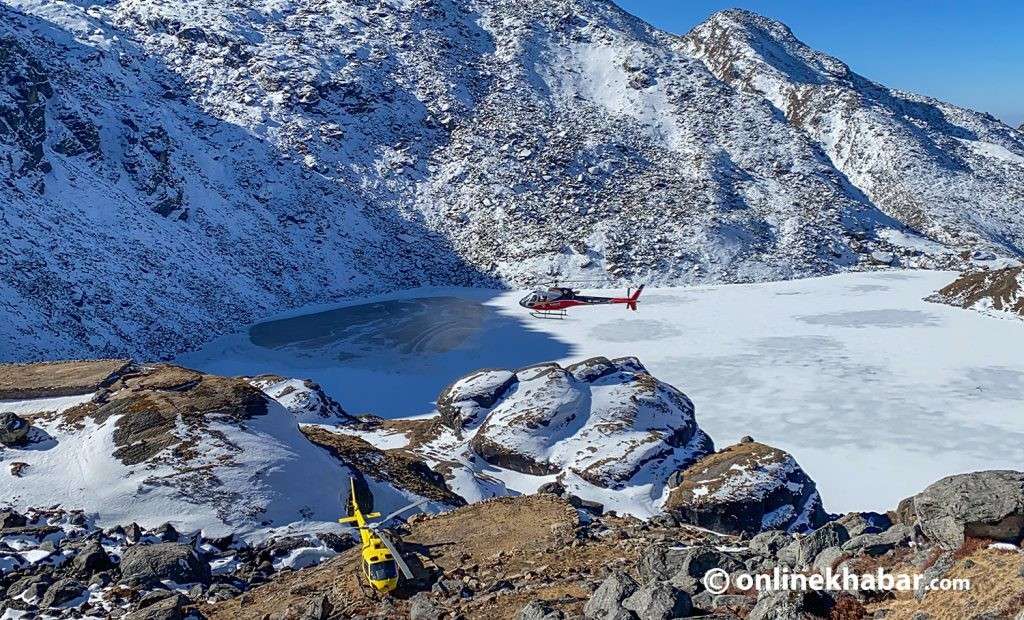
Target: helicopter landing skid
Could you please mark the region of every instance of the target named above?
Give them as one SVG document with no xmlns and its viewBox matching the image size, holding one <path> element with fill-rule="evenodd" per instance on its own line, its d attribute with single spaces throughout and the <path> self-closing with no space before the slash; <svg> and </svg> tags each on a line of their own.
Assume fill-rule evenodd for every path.
<svg viewBox="0 0 1024 620">
<path fill-rule="evenodd" d="M 564 310 L 538 311 L 537 310 L 529 312 L 534 318 L 545 319 L 565 319 L 568 313 Z"/>
</svg>

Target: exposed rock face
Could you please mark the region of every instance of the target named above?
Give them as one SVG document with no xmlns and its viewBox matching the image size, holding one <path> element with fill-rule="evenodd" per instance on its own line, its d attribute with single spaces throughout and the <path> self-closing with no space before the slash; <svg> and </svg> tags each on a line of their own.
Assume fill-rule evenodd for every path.
<svg viewBox="0 0 1024 620">
<path fill-rule="evenodd" d="M 1004 269 L 975 271 L 964 273 L 953 282 L 927 298 L 927 300 L 975 310 L 988 314 L 1024 318 L 1024 267 L 1018 266 Z"/>
<path fill-rule="evenodd" d="M 951 476 L 932 484 L 913 498 L 914 511 L 924 535 L 947 548 L 958 548 L 964 541 L 965 537 L 986 538 L 1018 544 L 1024 536 L 1024 473 L 1016 471 L 985 471 Z"/>
<path fill-rule="evenodd" d="M 312 442 L 326 449 L 338 458 L 356 469 L 379 480 L 385 480 L 396 487 L 449 506 L 465 505 L 465 500 L 451 491 L 446 484 L 443 476 L 432 470 L 417 456 L 402 450 L 380 450 L 358 436 L 332 432 L 317 426 L 302 427 L 303 434 Z M 372 496 L 366 493 L 367 501 L 360 501 L 365 511 L 373 510 Z M 359 474 L 360 480 L 364 474 Z"/>
<path fill-rule="evenodd" d="M 754 533 L 772 529 L 798 531 L 821 526 L 827 519 L 820 497 L 813 482 L 789 454 L 761 443 L 749 442 L 735 445 L 705 457 L 683 470 L 681 483 L 671 490 L 664 508 L 685 521 L 719 531 L 735 533 L 746 532 Z"/>
</svg>

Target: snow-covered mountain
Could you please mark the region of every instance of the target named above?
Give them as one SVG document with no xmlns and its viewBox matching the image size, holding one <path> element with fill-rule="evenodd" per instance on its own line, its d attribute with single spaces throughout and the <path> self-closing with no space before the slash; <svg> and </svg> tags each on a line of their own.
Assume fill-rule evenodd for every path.
<svg viewBox="0 0 1024 620">
<path fill-rule="evenodd" d="M 936 240 L 954 247 L 976 248 L 985 247 L 1018 254 L 1024 246 L 1024 219 L 1020 218 L 1024 199 L 1024 136 L 991 116 L 961 108 L 934 99 L 887 88 L 857 74 L 841 61 L 807 47 L 784 25 L 744 10 L 719 12 L 685 36 L 685 48 L 703 61 L 719 79 L 743 92 L 759 96 L 785 115 L 787 121 L 810 137 L 841 173 L 880 210 Z"/>
<path fill-rule="evenodd" d="M 684 38 L 658 31 L 603 0 L 406 0 L 401 2 L 212 0 L 2 0 L 0 7 L 0 221 L 6 243 L 0 244 L 0 357 L 7 360 L 80 355 L 168 356 L 276 310 L 375 290 L 429 284 L 524 284 L 554 272 L 614 282 L 726 282 L 798 277 L 866 265 L 950 266 L 964 250 L 1020 255 L 1023 240 L 1024 137 L 990 117 L 880 87 L 799 44 L 784 26 L 744 12 L 718 14 Z"/>
</svg>

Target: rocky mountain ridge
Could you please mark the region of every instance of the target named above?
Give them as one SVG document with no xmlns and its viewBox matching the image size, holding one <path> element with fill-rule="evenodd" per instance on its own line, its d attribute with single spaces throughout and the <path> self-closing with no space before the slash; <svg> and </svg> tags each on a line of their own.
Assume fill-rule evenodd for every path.
<svg viewBox="0 0 1024 620">
<path fill-rule="evenodd" d="M 0 326 L 0 357 L 9 360 L 86 356 L 158 358 L 180 352 L 282 309 L 380 290 L 433 284 L 526 285 L 555 273 L 617 284 L 728 282 L 798 277 L 857 268 L 963 266 L 976 255 L 1020 256 L 1024 149 L 1021 134 L 986 116 L 870 84 L 833 59 L 804 48 L 783 25 L 743 13 L 720 13 L 684 37 L 661 32 L 601 0 L 416 0 L 412 2 L 288 1 L 270 8 L 257 2 L 121 0 L 85 5 L 67 0 L 6 0 L 0 4 L 0 198 L 10 242 L 0 247 L 0 307 L 10 319 Z"/>
</svg>

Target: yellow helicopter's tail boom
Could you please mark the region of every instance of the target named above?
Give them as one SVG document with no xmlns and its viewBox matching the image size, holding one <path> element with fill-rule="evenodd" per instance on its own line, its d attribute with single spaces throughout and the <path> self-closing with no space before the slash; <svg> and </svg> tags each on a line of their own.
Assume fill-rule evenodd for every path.
<svg viewBox="0 0 1024 620">
<path fill-rule="evenodd" d="M 366 528 L 365 519 L 379 518 L 382 515 L 378 512 L 369 513 L 364 515 L 361 511 L 357 501 L 354 478 L 350 478 L 352 516 L 338 519 L 338 523 L 356 523 L 358 528 Z"/>
</svg>

